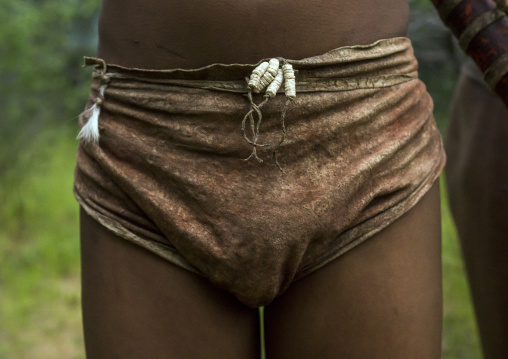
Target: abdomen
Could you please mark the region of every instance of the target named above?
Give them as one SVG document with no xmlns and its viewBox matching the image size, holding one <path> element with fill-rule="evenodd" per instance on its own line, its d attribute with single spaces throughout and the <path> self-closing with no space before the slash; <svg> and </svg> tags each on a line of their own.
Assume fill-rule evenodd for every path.
<svg viewBox="0 0 508 359">
<path fill-rule="evenodd" d="M 406 0 L 331 1 L 327 0 L 309 1 L 250 1 L 228 0 L 216 1 L 104 0 L 100 20 L 98 56 L 109 62 L 131 67 L 150 68 L 195 68 L 218 62 L 225 63 L 254 63 L 262 58 L 280 56 L 292 59 L 298 59 L 323 53 L 340 46 L 371 43 L 379 39 L 405 35 L 408 21 L 408 5 Z"/>
</svg>

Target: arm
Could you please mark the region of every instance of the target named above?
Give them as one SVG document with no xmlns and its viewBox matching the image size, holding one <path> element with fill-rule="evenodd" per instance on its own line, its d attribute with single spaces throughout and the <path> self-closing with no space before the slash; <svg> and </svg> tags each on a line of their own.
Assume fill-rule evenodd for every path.
<svg viewBox="0 0 508 359">
<path fill-rule="evenodd" d="M 508 107 L 508 18 L 505 11 L 508 7 L 508 0 L 431 0 L 437 9 L 441 18 L 446 25 L 458 39 L 461 47 L 472 58 L 483 73 L 486 83 L 499 95 Z"/>
</svg>

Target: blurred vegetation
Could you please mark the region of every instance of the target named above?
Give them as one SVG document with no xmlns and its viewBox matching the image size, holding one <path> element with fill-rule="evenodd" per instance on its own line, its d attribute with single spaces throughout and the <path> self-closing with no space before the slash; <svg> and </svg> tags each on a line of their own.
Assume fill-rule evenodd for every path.
<svg viewBox="0 0 508 359">
<path fill-rule="evenodd" d="M 435 114 L 440 130 L 445 133 L 446 119 L 456 80 L 460 72 L 460 68 L 465 56 L 458 46 L 457 42 L 450 32 L 442 23 L 433 7 L 432 3 L 428 0 L 410 0 L 411 13 L 409 27 L 409 37 L 411 38 L 416 56 L 419 62 L 419 71 L 420 77 L 426 85 L 435 103 Z"/>
<path fill-rule="evenodd" d="M 2 111 L 2 120 L 0 124 L 0 173 L 4 173 L 17 159 L 24 148 L 49 126 L 70 127 L 73 123 L 68 120 L 75 116 L 83 105 L 83 96 L 87 94 L 86 86 L 89 76 L 87 72 L 78 70 L 83 54 L 95 53 L 94 46 L 97 38 L 96 21 L 100 0 L 81 1 L 77 0 L 26 0 L 22 1 L 2 0 L 0 4 L 0 51 L 2 58 L 0 65 L 0 107 Z"/>
<path fill-rule="evenodd" d="M 79 272 L 78 208 L 72 196 L 72 183 L 77 127 L 76 118 L 87 99 L 90 71 L 80 69 L 82 56 L 95 54 L 99 0 L 1 0 L 0 5 L 0 189 L 0 308 L 0 358 L 84 358 L 80 313 Z M 436 115 L 441 129 L 445 129 L 447 110 L 462 57 L 448 31 L 440 24 L 429 0 L 410 0 L 412 8 L 410 32 L 420 64 L 420 74 L 436 102 Z M 443 204 L 443 246 L 445 313 L 443 345 L 443 358 L 475 359 L 480 357 L 479 344 L 457 239 L 444 196 Z"/>
<path fill-rule="evenodd" d="M 88 94 L 90 71 L 81 71 L 82 55 L 95 53 L 97 33 L 97 18 L 100 0 L 1 0 L 0 5 L 0 186 L 0 294 L 0 358 L 64 358 L 83 357 L 79 295 L 79 253 L 77 208 L 71 193 L 75 147 L 76 124 L 75 117 L 80 113 Z"/>
</svg>

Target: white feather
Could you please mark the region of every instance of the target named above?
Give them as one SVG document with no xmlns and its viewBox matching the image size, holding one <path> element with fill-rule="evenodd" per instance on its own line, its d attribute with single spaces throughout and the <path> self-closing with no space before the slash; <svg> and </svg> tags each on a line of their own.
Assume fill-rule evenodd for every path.
<svg viewBox="0 0 508 359">
<path fill-rule="evenodd" d="M 87 122 L 82 128 L 76 138 L 85 142 L 93 142 L 98 143 L 99 139 L 99 123 L 100 107 L 97 103 L 93 105 L 83 113 L 92 112 Z M 99 90 L 99 94 L 98 98 L 104 99 L 104 94 L 107 84 L 103 84 Z"/>
<path fill-rule="evenodd" d="M 99 128 L 98 121 L 100 113 L 100 107 L 95 104 L 84 112 L 91 112 L 91 116 L 89 118 L 87 122 L 82 128 L 78 134 L 77 139 L 82 140 L 85 142 L 93 142 L 97 143 L 99 139 Z"/>
</svg>

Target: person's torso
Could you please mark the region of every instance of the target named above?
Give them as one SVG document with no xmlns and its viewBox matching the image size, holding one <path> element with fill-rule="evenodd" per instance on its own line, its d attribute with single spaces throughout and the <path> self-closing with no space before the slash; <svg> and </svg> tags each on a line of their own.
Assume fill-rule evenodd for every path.
<svg viewBox="0 0 508 359">
<path fill-rule="evenodd" d="M 184 1 L 165 0 L 104 0 L 100 19 L 98 56 L 109 62 L 129 67 L 160 69 L 169 68 L 197 68 L 213 63 L 255 63 L 264 58 L 280 56 L 291 59 L 298 59 L 320 54 L 340 46 L 372 43 L 379 39 L 406 35 L 409 13 L 407 0 L 362 0 L 268 1 L 264 0 L 250 1 L 227 0 L 205 1 L 188 0 Z"/>
</svg>

